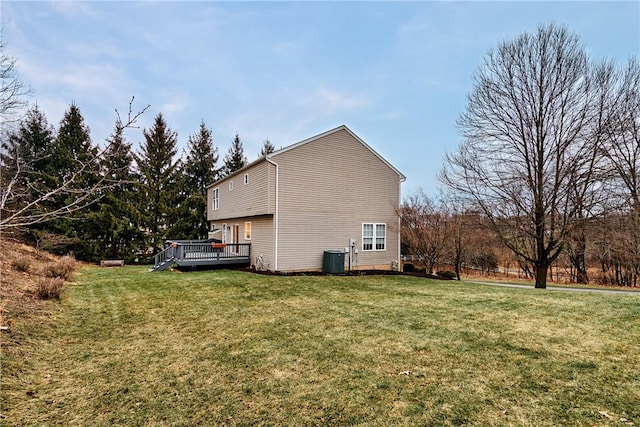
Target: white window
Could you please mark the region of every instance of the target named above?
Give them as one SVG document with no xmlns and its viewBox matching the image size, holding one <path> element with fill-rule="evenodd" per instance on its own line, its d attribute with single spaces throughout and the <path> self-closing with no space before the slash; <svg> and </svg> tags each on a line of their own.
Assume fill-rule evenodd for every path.
<svg viewBox="0 0 640 427">
<path fill-rule="evenodd" d="M 362 223 L 362 251 L 382 251 L 386 250 L 386 224 L 382 223 Z"/>
<path fill-rule="evenodd" d="M 244 236 L 245 240 L 251 240 L 251 222 L 245 222 L 244 225 Z"/>
<path fill-rule="evenodd" d="M 249 176 L 247 172 L 245 175 L 244 173 L 244 177 L 243 179 L 244 185 L 247 185 L 249 182 Z"/>
<path fill-rule="evenodd" d="M 219 188 L 216 188 L 212 190 L 212 209 L 214 210 L 218 210 L 219 208 Z"/>
<path fill-rule="evenodd" d="M 228 186 L 229 191 L 232 191 L 233 189 L 233 181 L 229 181 Z"/>
</svg>

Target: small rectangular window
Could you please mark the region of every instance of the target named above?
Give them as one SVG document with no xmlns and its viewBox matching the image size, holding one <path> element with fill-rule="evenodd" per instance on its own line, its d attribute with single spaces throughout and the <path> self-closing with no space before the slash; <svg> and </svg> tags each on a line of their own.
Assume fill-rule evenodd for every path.
<svg viewBox="0 0 640 427">
<path fill-rule="evenodd" d="M 228 187 L 229 191 L 232 191 L 233 189 L 233 181 L 229 181 Z"/>
<path fill-rule="evenodd" d="M 362 223 L 362 251 L 386 251 L 386 224 L 382 223 Z"/>
<path fill-rule="evenodd" d="M 362 241 L 362 242 L 363 248 L 362 246 L 363 251 L 368 251 L 373 250 L 373 224 L 363 224 Z"/>
<path fill-rule="evenodd" d="M 251 222 L 245 222 L 244 227 L 244 236 L 245 240 L 251 240 Z"/>
<path fill-rule="evenodd" d="M 212 190 L 212 209 L 214 210 L 218 210 L 219 208 L 219 188 L 216 188 Z"/>
<path fill-rule="evenodd" d="M 376 224 L 376 231 L 375 235 L 376 235 L 375 249 L 378 250 L 385 250 L 386 248 L 386 225 L 384 224 Z"/>
<path fill-rule="evenodd" d="M 247 172 L 245 175 L 244 173 L 244 185 L 247 185 L 249 182 L 249 176 Z"/>
</svg>

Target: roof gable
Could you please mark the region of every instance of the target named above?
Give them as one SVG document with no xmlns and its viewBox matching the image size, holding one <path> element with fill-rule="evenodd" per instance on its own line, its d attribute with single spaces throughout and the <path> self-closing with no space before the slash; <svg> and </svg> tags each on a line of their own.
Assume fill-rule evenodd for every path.
<svg viewBox="0 0 640 427">
<path fill-rule="evenodd" d="M 313 142 L 327 136 L 340 131 L 345 131 L 374 155 L 383 163 L 399 176 L 400 180 L 403 181 L 407 178 L 383 157 L 367 144 L 345 125 L 341 125 L 335 128 L 280 149 L 270 154 L 261 157 L 246 165 L 242 168 L 216 181 L 208 186 L 206 187 L 209 188 L 218 185 L 224 181 L 249 169 L 260 163 L 309 143 Z"/>
<path fill-rule="evenodd" d="M 401 180 L 405 180 L 407 178 L 383 157 L 367 144 L 344 124 L 335 128 L 309 138 L 276 151 L 266 156 L 266 158 L 272 158 L 284 153 L 332 134 L 341 131 L 345 131 L 374 155 L 382 162 L 399 176 Z"/>
</svg>

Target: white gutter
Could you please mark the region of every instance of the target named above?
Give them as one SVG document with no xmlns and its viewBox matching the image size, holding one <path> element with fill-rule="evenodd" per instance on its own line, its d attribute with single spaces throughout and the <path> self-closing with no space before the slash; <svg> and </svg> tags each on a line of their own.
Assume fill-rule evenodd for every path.
<svg viewBox="0 0 640 427">
<path fill-rule="evenodd" d="M 275 166 L 275 210 L 274 221 L 275 225 L 274 236 L 274 271 L 278 271 L 278 238 L 279 232 L 278 228 L 279 220 L 279 165 L 270 159 L 269 155 L 264 158 L 267 162 Z"/>
</svg>

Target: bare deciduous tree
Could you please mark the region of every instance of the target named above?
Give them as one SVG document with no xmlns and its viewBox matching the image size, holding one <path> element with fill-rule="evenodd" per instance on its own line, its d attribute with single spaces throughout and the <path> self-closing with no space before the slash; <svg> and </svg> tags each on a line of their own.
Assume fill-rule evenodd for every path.
<svg viewBox="0 0 640 427">
<path fill-rule="evenodd" d="M 4 130 L 7 123 L 14 120 L 17 113 L 25 108 L 27 103 L 24 97 L 33 91 L 19 78 L 16 59 L 5 54 L 5 45 L 2 40 L 2 36 L 0 34 L 0 121 Z"/>
<path fill-rule="evenodd" d="M 615 271 L 614 284 L 637 284 L 640 274 L 640 63 L 637 58 L 632 58 L 617 77 L 615 88 L 610 104 L 611 112 L 608 118 L 602 151 L 610 168 L 614 191 L 610 193 L 611 198 L 619 200 L 615 215 L 617 226 L 611 227 L 610 221 L 603 223 L 603 227 L 610 227 L 615 240 L 610 243 L 611 251 L 610 260 Z"/>
<path fill-rule="evenodd" d="M 443 206 L 430 198 L 421 190 L 408 197 L 398 211 L 401 221 L 401 241 L 406 244 L 411 254 L 424 264 L 429 274 L 433 274 L 435 266 L 445 254 L 447 249 L 448 229 L 448 218 Z"/>
<path fill-rule="evenodd" d="M 587 186 L 586 180 L 592 179 L 589 169 L 594 142 L 588 138 L 593 128 L 594 110 L 591 71 L 586 54 L 577 37 L 564 28 L 545 24 L 533 34 L 525 33 L 489 52 L 474 78 L 474 89 L 468 97 L 468 105 L 458 122 L 464 140 L 456 152 L 446 156 L 446 164 L 440 176 L 444 184 L 477 206 L 489 220 L 494 230 L 508 248 L 535 267 L 536 288 L 546 288 L 548 268 L 560 253 L 573 225 L 574 207 L 569 192 L 572 185 Z"/>
</svg>

